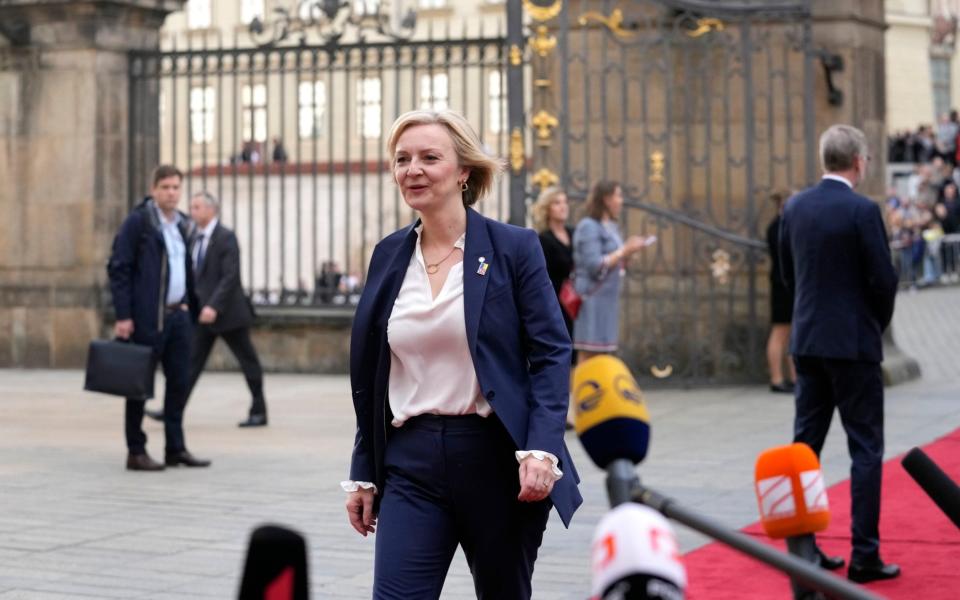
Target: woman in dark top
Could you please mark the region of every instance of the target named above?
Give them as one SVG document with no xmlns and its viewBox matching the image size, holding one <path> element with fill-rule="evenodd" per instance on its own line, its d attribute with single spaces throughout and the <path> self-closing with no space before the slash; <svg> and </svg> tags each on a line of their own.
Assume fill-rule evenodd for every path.
<svg viewBox="0 0 960 600">
<path fill-rule="evenodd" d="M 770 278 L 771 328 L 767 346 L 767 357 L 770 376 L 770 391 L 781 393 L 793 393 L 796 377 L 793 363 L 788 353 L 794 300 L 793 290 L 785 285 L 781 274 L 779 244 L 779 234 L 782 211 L 788 196 L 785 192 L 774 192 L 770 197 L 777 207 L 777 215 L 767 228 L 767 242 L 771 260 Z M 784 379 L 783 368 L 784 359 L 786 359 L 790 380 Z"/>
<path fill-rule="evenodd" d="M 570 277 L 573 267 L 572 243 L 573 229 L 566 224 L 569 214 L 569 208 L 565 191 L 556 187 L 550 187 L 543 190 L 532 207 L 534 226 L 538 232 L 546 263 L 547 271 L 555 292 L 558 294 L 562 283 Z M 572 335 L 573 322 L 569 315 L 562 311 L 568 331 Z"/>
</svg>

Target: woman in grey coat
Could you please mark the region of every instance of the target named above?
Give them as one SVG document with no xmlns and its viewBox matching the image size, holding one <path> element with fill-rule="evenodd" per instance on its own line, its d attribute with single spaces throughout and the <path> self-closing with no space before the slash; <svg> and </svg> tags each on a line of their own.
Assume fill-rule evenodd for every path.
<svg viewBox="0 0 960 600">
<path fill-rule="evenodd" d="M 618 346 L 619 294 L 626 261 L 653 240 L 631 235 L 624 243 L 621 237 L 617 221 L 622 211 L 623 197 L 620 185 L 612 181 L 598 181 L 593 186 L 585 208 L 585 217 L 578 223 L 573 237 L 574 245 L 575 288 L 583 302 L 574 324 L 574 348 L 577 352 L 578 363 L 599 354 L 616 352 Z"/>
</svg>

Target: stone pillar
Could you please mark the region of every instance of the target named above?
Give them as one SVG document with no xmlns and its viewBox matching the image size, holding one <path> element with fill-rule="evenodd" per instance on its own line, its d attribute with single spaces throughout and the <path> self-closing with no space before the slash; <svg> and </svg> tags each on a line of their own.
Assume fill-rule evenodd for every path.
<svg viewBox="0 0 960 600">
<path fill-rule="evenodd" d="M 816 67 L 817 71 L 815 96 L 816 136 L 834 123 L 846 123 L 864 131 L 870 144 L 871 162 L 868 180 L 859 188 L 860 192 L 879 200 L 885 195 L 886 148 L 885 53 L 884 32 L 886 28 L 884 13 L 884 0 L 812 0 L 814 18 L 813 41 L 815 49 L 840 56 L 843 61 L 843 69 L 832 71 L 832 82 L 843 95 L 843 102 L 837 106 L 827 103 L 827 84 L 820 63 Z"/>
<path fill-rule="evenodd" d="M 818 48 L 843 57 L 844 69 L 832 74 L 833 83 L 844 95 L 843 104 L 834 107 L 826 102 L 826 83 L 823 77 L 818 79 L 816 119 L 817 135 L 833 123 L 845 123 L 860 128 L 868 137 L 872 157 L 868 180 L 857 190 L 881 202 L 886 194 L 886 154 L 885 47 L 884 32 L 886 28 L 883 0 L 813 0 L 815 20 L 814 43 Z M 884 336 L 884 355 L 883 371 L 885 383 L 891 385 L 920 377 L 920 368 L 916 360 L 904 353 L 895 343 L 893 333 L 889 328 Z"/>
<path fill-rule="evenodd" d="M 181 9 L 184 0 L 0 0 L 0 151 L 0 292 L 0 367 L 81 367 L 88 342 L 101 334 L 107 284 L 105 267 L 113 235 L 128 210 L 129 104 L 128 50 L 158 48 L 160 27 L 167 13 Z"/>
</svg>

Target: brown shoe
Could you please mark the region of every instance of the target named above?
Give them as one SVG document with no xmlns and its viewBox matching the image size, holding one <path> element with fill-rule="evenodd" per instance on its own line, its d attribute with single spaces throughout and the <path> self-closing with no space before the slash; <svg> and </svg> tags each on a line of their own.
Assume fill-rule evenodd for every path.
<svg viewBox="0 0 960 600">
<path fill-rule="evenodd" d="M 188 450 L 184 450 L 179 452 L 171 454 L 166 454 L 165 459 L 166 465 L 171 467 L 181 465 L 189 467 L 206 467 L 210 466 L 211 462 L 210 460 L 200 459 L 194 456 Z"/>
<path fill-rule="evenodd" d="M 126 470 L 139 471 L 161 471 L 165 469 L 164 464 L 154 461 L 148 454 L 145 453 L 141 454 L 128 454 L 126 465 Z"/>
</svg>

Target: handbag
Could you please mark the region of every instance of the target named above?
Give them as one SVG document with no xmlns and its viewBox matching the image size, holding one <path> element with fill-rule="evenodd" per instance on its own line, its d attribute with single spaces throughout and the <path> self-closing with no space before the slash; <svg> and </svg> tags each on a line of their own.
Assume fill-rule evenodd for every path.
<svg viewBox="0 0 960 600">
<path fill-rule="evenodd" d="M 154 397 L 154 380 L 156 367 L 153 347 L 119 340 L 95 340 L 90 342 L 87 358 L 84 390 L 119 396 L 144 401 Z"/>
<path fill-rule="evenodd" d="M 558 298 L 563 309 L 572 321 L 576 319 L 582 304 L 582 297 L 576 291 L 572 279 L 568 279 L 564 280 L 559 289 Z"/>
</svg>

